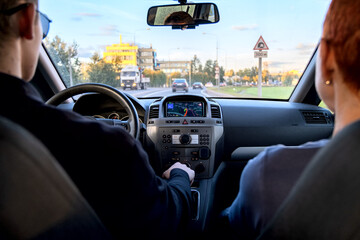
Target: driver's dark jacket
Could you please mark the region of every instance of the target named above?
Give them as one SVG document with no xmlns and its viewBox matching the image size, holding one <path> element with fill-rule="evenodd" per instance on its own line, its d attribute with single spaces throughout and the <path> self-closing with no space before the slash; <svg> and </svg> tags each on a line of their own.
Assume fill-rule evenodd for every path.
<svg viewBox="0 0 360 240">
<path fill-rule="evenodd" d="M 31 84 L 5 74 L 0 73 L 0 114 L 25 128 L 38 138 L 49 150 L 69 175 L 87 201 L 88 201 L 110 232 L 116 236 L 131 236 L 134 240 L 138 236 L 147 236 L 147 238 L 164 237 L 173 237 L 184 229 L 190 215 L 190 202 L 191 194 L 189 177 L 185 171 L 178 169 L 171 171 L 171 180 L 165 180 L 155 175 L 154 171 L 150 165 L 147 154 L 143 149 L 140 142 L 128 134 L 125 130 L 97 122 L 70 111 L 66 111 L 44 104 L 40 96 Z"/>
</svg>

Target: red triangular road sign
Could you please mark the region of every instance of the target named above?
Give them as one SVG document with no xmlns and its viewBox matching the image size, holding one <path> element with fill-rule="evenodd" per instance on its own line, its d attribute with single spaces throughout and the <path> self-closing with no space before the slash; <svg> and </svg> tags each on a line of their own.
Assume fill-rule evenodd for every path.
<svg viewBox="0 0 360 240">
<path fill-rule="evenodd" d="M 261 35 L 255 46 L 253 50 L 269 50 L 269 49 L 262 36 Z"/>
</svg>

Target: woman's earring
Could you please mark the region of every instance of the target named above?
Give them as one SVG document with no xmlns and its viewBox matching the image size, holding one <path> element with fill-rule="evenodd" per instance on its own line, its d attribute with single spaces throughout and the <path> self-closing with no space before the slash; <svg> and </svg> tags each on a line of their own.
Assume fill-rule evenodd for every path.
<svg viewBox="0 0 360 240">
<path fill-rule="evenodd" d="M 331 85 L 331 81 L 330 80 L 326 80 L 325 83 L 327 85 Z"/>
</svg>

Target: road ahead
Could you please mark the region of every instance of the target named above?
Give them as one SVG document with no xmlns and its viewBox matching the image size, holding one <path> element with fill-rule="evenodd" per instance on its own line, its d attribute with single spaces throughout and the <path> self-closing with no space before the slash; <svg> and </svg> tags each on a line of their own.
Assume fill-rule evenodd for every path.
<svg viewBox="0 0 360 240">
<path fill-rule="evenodd" d="M 213 96 L 224 96 L 224 95 L 216 93 L 216 92 L 209 90 L 205 89 L 207 88 L 201 89 L 195 89 L 189 88 L 189 92 L 187 93 L 183 91 L 175 92 L 173 93 L 171 88 L 149 88 L 145 90 L 125 90 L 125 92 L 130 94 L 136 97 L 141 97 L 145 98 L 158 97 L 176 94 L 178 95 L 187 94 L 194 94 L 201 95 L 206 97 Z"/>
<path fill-rule="evenodd" d="M 187 94 L 185 91 L 173 92 L 175 93 L 173 93 L 171 88 L 149 88 L 145 90 L 125 90 L 125 92 L 130 94 L 136 97 L 158 97 L 170 95 L 175 94 L 183 95 L 181 94 Z M 188 94 L 200 94 L 198 95 L 208 96 L 205 89 L 196 89 L 194 90 L 189 88 L 189 90 Z"/>
</svg>

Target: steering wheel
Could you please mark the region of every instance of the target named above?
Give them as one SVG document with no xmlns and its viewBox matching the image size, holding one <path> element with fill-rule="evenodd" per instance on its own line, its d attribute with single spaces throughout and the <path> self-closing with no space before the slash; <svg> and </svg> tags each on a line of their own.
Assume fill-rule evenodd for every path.
<svg viewBox="0 0 360 240">
<path fill-rule="evenodd" d="M 88 93 L 93 92 L 103 94 L 113 99 L 121 105 L 126 111 L 129 117 L 128 121 L 121 121 L 120 125 L 126 125 L 130 134 L 137 139 L 139 138 L 139 134 L 140 130 L 138 114 L 136 109 L 133 104 L 126 95 L 122 92 L 114 88 L 107 85 L 94 83 L 90 83 L 86 84 L 81 84 L 74 86 L 68 88 L 56 94 L 47 101 L 46 104 L 57 106 L 69 98 L 79 94 Z"/>
</svg>

